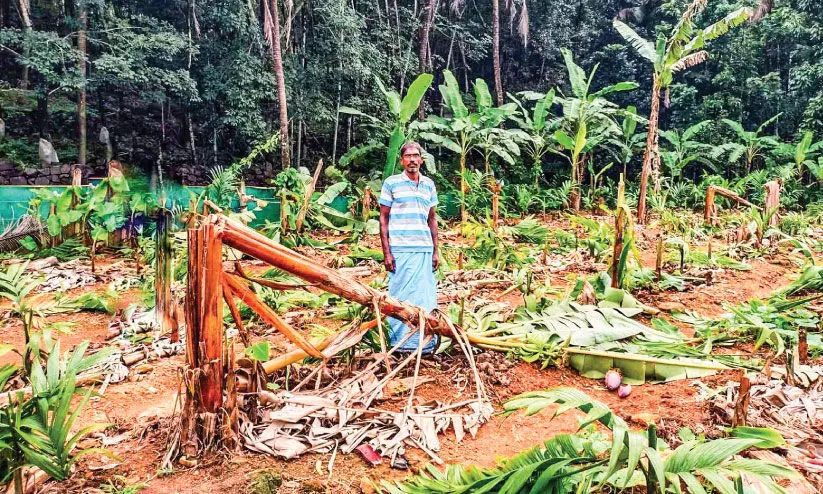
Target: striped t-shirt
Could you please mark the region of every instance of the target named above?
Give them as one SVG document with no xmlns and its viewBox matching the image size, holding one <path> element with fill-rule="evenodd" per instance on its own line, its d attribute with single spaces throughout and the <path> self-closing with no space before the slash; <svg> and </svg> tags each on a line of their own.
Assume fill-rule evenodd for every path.
<svg viewBox="0 0 823 494">
<path fill-rule="evenodd" d="M 383 182 L 381 194 L 378 201 L 380 205 L 390 207 L 389 223 L 388 232 L 390 249 L 394 252 L 433 252 L 433 245 L 430 229 L 427 222 L 430 209 L 438 204 L 437 194 L 434 183 L 430 178 L 420 175 L 417 183 L 409 179 L 404 172 L 390 177 Z"/>
</svg>

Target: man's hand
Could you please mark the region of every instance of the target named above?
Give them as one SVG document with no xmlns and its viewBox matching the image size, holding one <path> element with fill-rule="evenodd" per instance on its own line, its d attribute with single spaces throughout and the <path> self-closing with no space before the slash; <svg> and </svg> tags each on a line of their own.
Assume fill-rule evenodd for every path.
<svg viewBox="0 0 823 494">
<path fill-rule="evenodd" d="M 388 252 L 384 254 L 384 265 L 387 271 L 390 272 L 394 273 L 396 267 L 395 260 L 393 256 L 390 252 Z"/>
<path fill-rule="evenodd" d="M 432 262 L 432 270 L 436 272 L 439 266 L 439 260 L 438 253 L 435 251 L 433 255 Z"/>
</svg>

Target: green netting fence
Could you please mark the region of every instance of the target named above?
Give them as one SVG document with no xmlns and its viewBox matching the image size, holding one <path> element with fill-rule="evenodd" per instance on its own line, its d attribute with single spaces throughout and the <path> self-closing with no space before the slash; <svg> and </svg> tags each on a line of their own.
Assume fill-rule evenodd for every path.
<svg viewBox="0 0 823 494">
<path fill-rule="evenodd" d="M 30 199 L 35 196 L 34 189 L 48 189 L 61 193 L 66 186 L 0 186 L 0 232 L 10 225 L 14 223 L 27 213 Z M 276 222 L 280 220 L 280 202 L 276 194 L 276 189 L 265 187 L 246 187 L 246 194 L 269 203 L 260 210 L 255 212 L 256 218 L 251 225 L 256 227 L 265 224 L 266 220 Z M 172 187 L 166 194 L 169 208 L 175 205 L 188 207 L 190 195 L 199 196 L 203 191 L 205 187 L 198 186 Z M 449 217 L 454 217 L 458 215 L 459 207 L 455 197 L 450 194 L 443 194 L 440 198 L 441 206 L 439 211 L 442 216 Z M 348 211 L 349 201 L 346 197 L 338 197 L 329 205 L 335 209 L 342 212 Z M 239 204 L 236 199 L 232 205 L 233 210 L 239 209 Z M 44 205 L 40 215 L 46 216 L 48 212 Z"/>
</svg>

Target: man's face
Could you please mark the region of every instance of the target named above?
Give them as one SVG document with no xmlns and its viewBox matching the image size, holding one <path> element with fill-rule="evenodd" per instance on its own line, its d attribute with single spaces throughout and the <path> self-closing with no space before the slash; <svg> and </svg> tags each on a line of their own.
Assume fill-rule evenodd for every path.
<svg viewBox="0 0 823 494">
<path fill-rule="evenodd" d="M 403 153 L 401 157 L 401 163 L 404 169 L 408 173 L 418 173 L 423 160 L 419 149 L 414 146 L 408 146 Z"/>
</svg>

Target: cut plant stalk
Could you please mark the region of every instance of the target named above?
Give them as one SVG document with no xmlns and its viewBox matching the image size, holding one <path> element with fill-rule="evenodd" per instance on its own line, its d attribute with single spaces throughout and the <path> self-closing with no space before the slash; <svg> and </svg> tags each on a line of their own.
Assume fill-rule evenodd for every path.
<svg viewBox="0 0 823 494">
<path fill-rule="evenodd" d="M 662 269 L 664 249 L 664 244 L 662 232 L 658 235 L 657 244 L 657 248 L 655 268 L 656 276 L 658 282 L 662 281 Z"/>
<path fill-rule="evenodd" d="M 748 201 L 732 191 L 722 187 L 712 185 L 707 188 L 704 207 L 704 222 L 711 226 L 719 226 L 719 221 L 717 215 L 717 208 L 715 204 L 715 196 L 720 195 L 741 204 L 757 209 L 759 212 L 763 209 Z"/>
<path fill-rule="evenodd" d="M 188 368 L 184 374 L 186 394 L 179 439 L 173 440 L 167 457 L 172 458 L 179 451 L 188 456 L 210 449 L 219 443 L 228 446 L 237 444 L 237 417 L 234 385 L 224 387 L 224 383 L 234 380 L 233 359 L 223 344 L 225 337 L 222 318 L 224 297 L 228 302 L 232 316 L 242 329 L 242 321 L 231 299 L 239 298 L 268 323 L 284 334 L 300 348 L 263 367 L 271 371 L 307 356 L 327 359 L 324 354 L 288 325 L 269 307 L 261 302 L 248 286 L 241 269 L 237 275 L 222 272 L 223 245 L 237 249 L 305 280 L 317 287 L 367 306 L 376 306 L 379 313 L 399 318 L 410 324 L 426 325 L 432 331 L 454 335 L 455 329 L 436 315 L 426 315 L 420 308 L 396 300 L 364 284 L 346 277 L 276 243 L 250 228 L 218 214 L 213 214 L 201 219 L 199 227 L 189 229 L 188 285 L 185 304 L 187 327 L 186 347 Z M 345 338 L 335 353 L 356 343 L 359 339 Z M 358 329 L 360 338 L 370 328 L 367 324 Z M 333 345 L 337 339 L 329 339 L 326 345 Z M 223 391 L 228 393 L 224 402 Z"/>
<path fill-rule="evenodd" d="M 171 212 L 163 208 L 158 214 L 156 224 L 156 257 L 155 295 L 156 321 L 162 334 L 171 333 L 171 340 L 176 343 L 179 339 L 172 303 L 171 284 L 173 279 L 172 268 L 173 257 L 171 240 L 169 233 L 172 223 Z"/>
<path fill-rule="evenodd" d="M 295 229 L 298 234 L 302 232 L 305 218 L 311 204 L 311 197 L 314 192 L 323 164 L 323 160 L 320 158 L 315 170 L 312 181 L 307 187 L 304 193 L 303 203 L 298 213 L 295 225 Z"/>
<path fill-rule="evenodd" d="M 224 339 L 222 318 L 223 308 L 221 276 L 222 268 L 222 241 L 214 224 L 204 223 L 202 227 L 189 230 L 189 256 L 188 287 L 186 301 L 187 339 L 187 356 L 188 368 L 184 374 L 186 397 L 182 417 L 180 444 L 183 454 L 190 456 L 197 455 L 203 448 L 208 449 L 220 437 L 222 414 L 225 367 L 223 344 Z"/>
<path fill-rule="evenodd" d="M 625 185 L 621 174 L 620 180 L 618 186 L 618 192 L 617 205 L 615 215 L 615 224 L 612 261 L 610 270 L 611 282 L 612 288 L 622 288 L 626 272 L 628 257 L 633 247 L 633 233 L 631 212 L 625 201 Z"/>
</svg>

